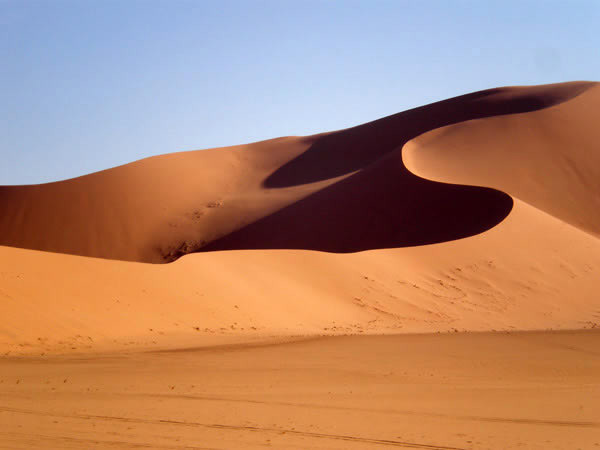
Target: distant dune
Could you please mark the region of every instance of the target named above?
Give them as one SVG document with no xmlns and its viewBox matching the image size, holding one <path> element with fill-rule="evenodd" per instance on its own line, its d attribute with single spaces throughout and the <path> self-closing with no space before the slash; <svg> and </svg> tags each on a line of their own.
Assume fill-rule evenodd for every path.
<svg viewBox="0 0 600 450">
<path fill-rule="evenodd" d="M 345 130 L 306 137 L 286 137 L 242 146 L 162 155 L 70 180 L 41 185 L 0 187 L 0 350 L 11 354 L 82 351 L 132 347 L 157 348 L 217 341 L 245 341 L 273 336 L 563 328 L 600 327 L 600 163 L 598 115 L 600 85 L 589 81 L 553 85 L 491 89 L 431 104 Z"/>
</svg>

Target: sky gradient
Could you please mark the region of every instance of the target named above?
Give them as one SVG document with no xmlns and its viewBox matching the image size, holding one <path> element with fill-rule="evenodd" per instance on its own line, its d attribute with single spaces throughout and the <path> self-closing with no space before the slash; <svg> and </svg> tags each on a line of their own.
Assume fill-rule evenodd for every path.
<svg viewBox="0 0 600 450">
<path fill-rule="evenodd" d="M 157 154 L 246 143 L 286 135 L 304 135 L 348 127 L 431 102 L 489 87 L 600 79 L 600 1 L 312 1 L 271 1 L 41 0 L 0 0 L 0 184 L 28 184 L 55 181 L 82 175 Z"/>
</svg>

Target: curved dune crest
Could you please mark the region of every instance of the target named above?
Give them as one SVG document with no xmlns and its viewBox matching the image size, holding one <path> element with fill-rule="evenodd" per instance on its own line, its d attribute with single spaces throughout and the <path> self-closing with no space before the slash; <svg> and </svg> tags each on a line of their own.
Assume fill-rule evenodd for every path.
<svg viewBox="0 0 600 450">
<path fill-rule="evenodd" d="M 312 137 L 310 148 L 294 159 L 280 167 L 265 180 L 265 186 L 272 188 L 303 184 L 347 174 L 368 166 L 392 151 L 397 150 L 410 140 L 421 134 L 441 127 L 474 119 L 535 111 L 565 102 L 580 95 L 596 84 L 591 82 L 571 82 L 566 83 L 536 86 L 495 88 L 472 93 L 441 101 L 406 111 L 358 126 Z"/>
<path fill-rule="evenodd" d="M 469 121 L 437 129 L 424 134 L 411 141 L 404 147 L 403 158 L 406 166 L 415 173 L 428 179 L 447 182 L 492 187 L 503 191 L 551 214 L 596 236 L 600 236 L 600 130 L 599 124 L 600 86 L 596 85 L 581 95 L 569 101 L 537 111 Z"/>
<path fill-rule="evenodd" d="M 558 110 L 567 118 L 580 104 L 597 104 L 595 83 L 574 82 L 555 85 L 491 89 L 432 104 L 349 129 L 308 137 L 288 137 L 241 146 L 159 156 L 74 179 L 44 185 L 0 187 L 0 244 L 10 246 L 78 255 L 143 262 L 168 262 L 188 253 L 213 250 L 288 248 L 343 252 L 431 244 L 475 235 L 493 227 L 505 218 L 512 208 L 512 199 L 505 193 L 492 189 L 488 182 L 458 181 L 465 184 L 479 184 L 490 187 L 455 185 L 424 180 L 407 170 L 402 159 L 402 146 L 417 135 L 442 126 L 494 116 L 499 120 Z M 428 174 L 419 166 L 415 172 Z M 592 218 L 584 219 L 584 228 Z"/>
</svg>

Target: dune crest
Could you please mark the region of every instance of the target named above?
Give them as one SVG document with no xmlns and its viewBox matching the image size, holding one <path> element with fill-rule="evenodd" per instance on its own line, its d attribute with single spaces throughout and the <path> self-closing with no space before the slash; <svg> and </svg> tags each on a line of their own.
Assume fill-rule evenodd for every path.
<svg viewBox="0 0 600 450">
<path fill-rule="evenodd" d="M 449 241 L 475 235 L 494 227 L 510 213 L 513 203 L 510 196 L 501 191 L 504 185 L 485 187 L 488 180 L 473 184 L 468 177 L 459 185 L 427 180 L 413 174 L 403 165 L 402 148 L 406 142 L 430 130 L 474 120 L 506 120 L 560 110 L 560 119 L 576 118 L 581 104 L 588 110 L 598 101 L 594 83 L 574 82 L 555 85 L 491 89 L 428 105 L 345 130 L 308 137 L 288 137 L 236 147 L 170 154 L 151 158 L 70 180 L 42 185 L 0 187 L 0 245 L 120 260 L 160 263 L 172 261 L 186 254 L 202 251 L 249 249 L 301 249 L 343 252 L 422 245 Z M 587 230 L 597 227 L 595 212 L 579 219 L 573 217 L 585 196 L 585 186 L 596 181 L 591 173 L 585 175 L 576 194 L 577 203 L 550 205 L 541 201 L 543 209 Z M 581 171 L 589 159 L 582 158 L 569 166 L 573 172 Z M 494 127 L 483 134 L 491 138 L 500 132 Z M 537 179 L 524 170 L 517 179 Z M 414 172 L 428 176 L 427 168 L 419 166 Z M 570 139 L 570 127 L 565 127 L 564 139 Z M 408 156 L 411 167 L 417 163 L 413 156 Z"/>
</svg>

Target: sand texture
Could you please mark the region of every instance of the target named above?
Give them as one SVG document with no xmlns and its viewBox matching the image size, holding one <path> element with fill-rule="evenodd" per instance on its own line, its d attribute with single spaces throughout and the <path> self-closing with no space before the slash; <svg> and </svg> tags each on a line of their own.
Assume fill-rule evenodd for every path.
<svg viewBox="0 0 600 450">
<path fill-rule="evenodd" d="M 566 332 L 334 337 L 264 345 L 219 346 L 206 349 L 97 356 L 73 356 L 0 360 L 0 448 L 19 449 L 43 448 L 60 449 L 118 448 L 167 449 L 380 449 L 393 448 L 439 450 L 472 449 L 594 449 L 600 447 L 600 374 L 599 331 Z"/>
</svg>

